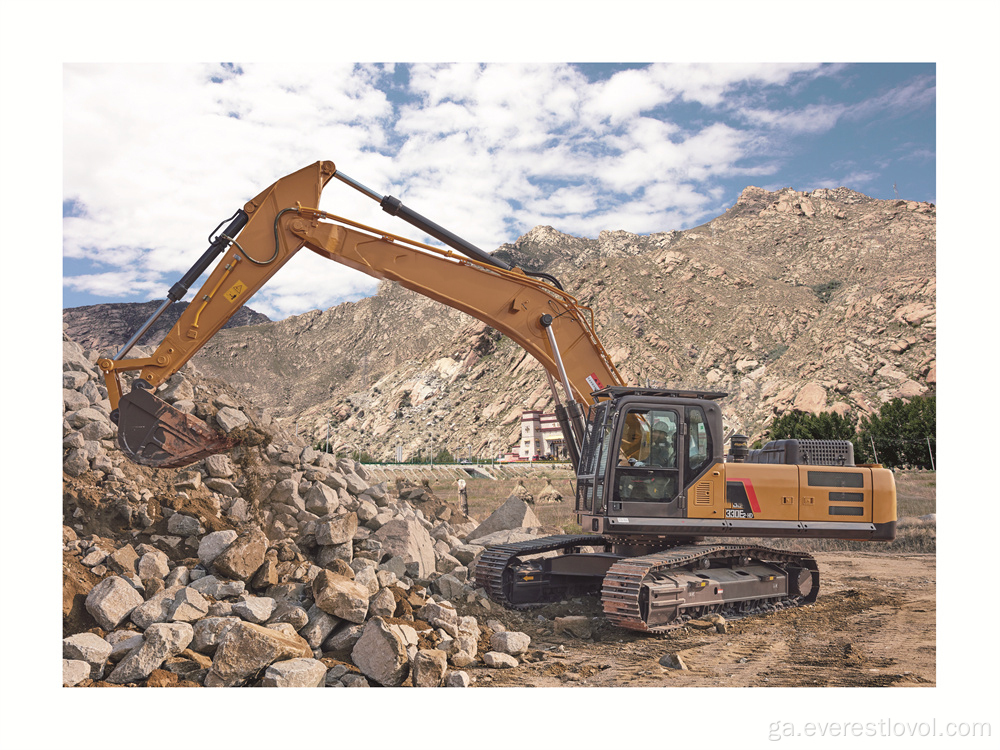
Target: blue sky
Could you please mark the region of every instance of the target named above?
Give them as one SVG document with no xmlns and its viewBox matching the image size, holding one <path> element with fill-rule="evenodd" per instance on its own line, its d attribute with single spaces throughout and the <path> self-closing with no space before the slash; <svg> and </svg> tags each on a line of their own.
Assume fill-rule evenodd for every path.
<svg viewBox="0 0 1000 750">
<path fill-rule="evenodd" d="M 542 224 L 576 236 L 596 237 L 602 230 L 625 230 L 641 234 L 691 228 L 725 211 L 747 185 L 804 190 L 843 185 L 879 198 L 902 198 L 936 202 L 936 64 L 586 63 L 331 64 L 318 66 L 238 63 L 71 63 L 63 68 L 63 305 L 67 307 L 103 302 L 157 300 L 203 251 L 209 230 L 277 178 L 319 159 L 332 159 L 342 171 L 380 193 L 389 193 L 489 252 Z M 277 319 L 374 293 L 373 279 L 303 252 L 250 301 L 250 306 Z M 326 188 L 321 208 L 418 239 L 426 239 L 337 182 Z"/>
</svg>

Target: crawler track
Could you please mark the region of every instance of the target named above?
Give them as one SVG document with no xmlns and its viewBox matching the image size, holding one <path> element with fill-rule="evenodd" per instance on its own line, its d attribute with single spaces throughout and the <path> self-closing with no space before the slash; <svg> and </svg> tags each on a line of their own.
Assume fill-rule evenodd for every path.
<svg viewBox="0 0 1000 750">
<path fill-rule="evenodd" d="M 510 609 L 522 610 L 550 602 L 559 600 L 559 592 L 555 591 L 541 601 L 529 604 L 515 604 L 510 601 L 508 594 L 508 583 L 505 579 L 505 575 L 510 569 L 510 565 L 522 556 L 531 555 L 552 551 L 583 546 L 602 546 L 609 543 L 605 537 L 594 535 L 558 535 L 494 546 L 484 552 L 476 566 L 476 583 L 485 589 L 490 599 Z"/>
<path fill-rule="evenodd" d="M 717 612 L 731 619 L 815 601 L 819 590 L 819 575 L 815 560 L 809 555 L 757 546 L 720 544 L 716 545 L 683 545 L 636 557 L 625 557 L 614 563 L 604 577 L 600 593 L 605 614 L 613 625 L 642 632 L 658 633 L 682 626 L 692 617 Z M 811 573 L 811 585 L 806 595 L 785 595 L 763 599 L 739 600 L 683 609 L 674 620 L 652 626 L 647 623 L 643 609 L 643 586 L 654 576 L 674 570 L 687 570 L 715 563 L 724 569 L 730 561 L 742 558 L 778 565 L 793 564 Z M 559 550 L 568 551 L 576 548 L 610 546 L 613 540 L 598 535 L 559 535 L 490 547 L 480 558 L 475 571 L 476 584 L 484 588 L 490 599 L 510 609 L 523 610 L 561 600 L 566 592 L 563 587 L 554 586 L 544 589 L 535 601 L 515 603 L 510 598 L 513 569 L 523 557 Z"/>
<path fill-rule="evenodd" d="M 815 601 L 819 590 L 819 575 L 815 560 L 808 555 L 763 547 L 740 545 L 684 545 L 643 556 L 622 559 L 613 565 L 605 577 L 601 594 L 604 611 L 609 621 L 617 626 L 637 631 L 659 633 L 683 626 L 690 616 L 683 615 L 669 623 L 653 626 L 648 625 L 643 616 L 641 598 L 643 582 L 648 576 L 697 564 L 701 561 L 723 560 L 738 557 L 747 557 L 773 563 L 796 563 L 812 573 L 812 587 L 807 596 L 785 596 L 762 601 L 738 601 L 715 605 L 711 609 L 732 619 L 785 607 L 797 606 Z M 698 610 L 699 615 L 709 613 Z"/>
</svg>

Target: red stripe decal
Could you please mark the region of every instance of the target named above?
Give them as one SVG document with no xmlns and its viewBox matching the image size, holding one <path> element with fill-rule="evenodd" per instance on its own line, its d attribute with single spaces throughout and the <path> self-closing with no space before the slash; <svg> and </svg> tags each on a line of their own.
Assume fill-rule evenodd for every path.
<svg viewBox="0 0 1000 750">
<path fill-rule="evenodd" d="M 736 481 L 742 483 L 746 492 L 751 508 L 752 512 L 756 513 L 760 513 L 761 511 L 752 483 L 751 479 L 740 479 L 727 477 L 727 481 Z"/>
</svg>

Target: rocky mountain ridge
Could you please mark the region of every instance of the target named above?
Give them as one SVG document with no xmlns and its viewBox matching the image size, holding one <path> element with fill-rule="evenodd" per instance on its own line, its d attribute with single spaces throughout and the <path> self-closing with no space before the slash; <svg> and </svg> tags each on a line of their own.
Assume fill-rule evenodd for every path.
<svg viewBox="0 0 1000 750">
<path fill-rule="evenodd" d="M 151 301 L 142 303 L 109 303 L 65 309 L 62 320 L 67 324 L 66 332 L 74 341 L 87 348 L 102 349 L 112 348 L 117 351 L 155 312 L 162 301 Z M 174 325 L 186 309 L 187 304 L 182 303 L 169 306 L 138 343 L 158 343 Z M 225 328 L 257 325 L 271 322 L 268 317 L 242 305 L 226 323 Z"/>
<path fill-rule="evenodd" d="M 723 391 L 731 394 L 722 403 L 727 428 L 761 438 L 772 418 L 790 409 L 847 413 L 859 418 L 893 397 L 911 398 L 936 387 L 936 209 L 931 203 L 877 200 L 846 188 L 804 192 L 748 187 L 726 213 L 694 229 L 642 235 L 606 230 L 596 239 L 574 237 L 540 226 L 495 253 L 507 261 L 555 275 L 580 302 L 594 309 L 597 333 L 628 383 Z M 329 438 L 335 450 L 360 451 L 390 461 L 399 445 L 406 457 L 442 449 L 481 456 L 507 450 L 518 441 L 520 412 L 527 408 L 551 410 L 553 404 L 541 366 L 484 323 L 385 282 L 373 297 L 278 321 L 220 331 L 192 360 L 200 370 L 225 382 L 288 428 L 316 443 Z"/>
</svg>

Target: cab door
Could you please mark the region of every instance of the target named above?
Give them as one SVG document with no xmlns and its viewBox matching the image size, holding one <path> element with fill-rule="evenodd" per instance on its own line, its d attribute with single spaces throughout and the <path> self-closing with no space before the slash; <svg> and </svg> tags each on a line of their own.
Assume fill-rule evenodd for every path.
<svg viewBox="0 0 1000 750">
<path fill-rule="evenodd" d="M 622 421 L 611 479 L 610 514 L 626 517 L 675 517 L 683 515 L 682 491 L 683 485 L 683 462 L 680 448 L 685 430 L 681 409 L 660 406 L 650 407 L 636 405 L 628 408 Z"/>
</svg>

